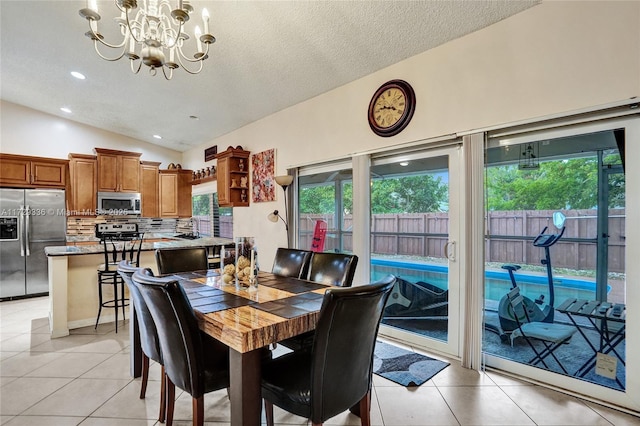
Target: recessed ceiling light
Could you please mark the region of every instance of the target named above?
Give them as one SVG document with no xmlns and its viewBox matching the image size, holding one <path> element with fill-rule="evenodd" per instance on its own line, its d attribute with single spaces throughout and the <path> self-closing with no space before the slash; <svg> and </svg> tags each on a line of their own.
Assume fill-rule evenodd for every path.
<svg viewBox="0 0 640 426">
<path fill-rule="evenodd" d="M 72 113 L 71 109 L 70 109 L 66 107 L 61 107 L 60 110 L 66 113 Z"/>
<path fill-rule="evenodd" d="M 163 138 L 159 135 L 156 134 L 152 136 L 157 139 L 161 139 Z"/>
<path fill-rule="evenodd" d="M 399 165 L 402 166 L 408 166 L 409 164 L 409 162 L 407 161 L 402 161 L 404 162 L 400 162 Z"/>
<path fill-rule="evenodd" d="M 74 71 L 72 71 L 71 74 L 74 77 L 78 79 L 83 80 L 86 78 L 82 73 Z"/>
</svg>

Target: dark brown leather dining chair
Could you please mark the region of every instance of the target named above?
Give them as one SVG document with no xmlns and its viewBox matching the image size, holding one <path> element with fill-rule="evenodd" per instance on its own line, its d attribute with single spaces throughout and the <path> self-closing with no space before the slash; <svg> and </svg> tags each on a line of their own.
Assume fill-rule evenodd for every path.
<svg viewBox="0 0 640 426">
<path fill-rule="evenodd" d="M 153 277 L 139 270 L 132 277 L 133 284 L 138 286 L 150 312 L 157 330 L 166 373 L 166 398 L 167 402 L 166 417 L 166 426 L 172 426 L 176 386 L 192 396 L 193 424 L 202 426 L 204 422 L 204 394 L 229 387 L 229 350 L 227 346 L 201 332 L 191 305 L 183 288 L 177 281 Z"/>
<path fill-rule="evenodd" d="M 155 254 L 158 270 L 160 274 L 168 274 L 208 269 L 208 260 L 206 247 L 188 247 L 184 248 L 167 248 L 157 249 Z"/>
<path fill-rule="evenodd" d="M 281 247 L 277 249 L 272 269 L 272 273 L 277 275 L 298 278 L 306 278 L 307 273 L 312 252 L 305 250 L 285 248 Z"/>
<path fill-rule="evenodd" d="M 377 283 L 349 288 L 330 288 L 325 292 L 311 351 L 294 351 L 264 363 L 262 369 L 262 396 L 265 402 L 265 413 L 268 426 L 273 426 L 273 404 L 293 414 L 310 419 L 313 425 L 318 425 L 354 406 L 358 406 L 362 426 L 370 425 L 370 396 L 373 367 L 373 353 L 383 310 L 396 278 L 390 275 Z"/>
<path fill-rule="evenodd" d="M 156 327 L 150 312 L 138 288 L 132 281 L 132 276 L 139 268 L 133 265 L 128 260 L 123 260 L 118 265 L 117 271 L 128 286 L 130 295 L 134 308 L 139 330 L 140 343 L 142 351 L 142 363 L 140 400 L 145 398 L 148 380 L 150 359 L 156 362 L 161 366 L 161 382 L 160 405 L 158 421 L 164 423 L 166 410 L 166 383 L 164 366 Z M 152 273 L 147 268 L 146 273 Z"/>
<path fill-rule="evenodd" d="M 323 252 L 312 252 L 310 260 L 309 270 L 306 278 L 311 281 L 334 286 L 345 287 L 351 287 L 358 260 L 357 256 L 352 254 Z M 313 341 L 314 330 L 293 337 L 285 340 L 278 343 L 288 348 L 294 350 L 309 350 Z"/>
<path fill-rule="evenodd" d="M 358 261 L 358 257 L 353 254 L 325 252 L 313 252 L 311 257 L 307 279 L 314 282 L 330 285 L 344 287 L 351 287 Z"/>
</svg>

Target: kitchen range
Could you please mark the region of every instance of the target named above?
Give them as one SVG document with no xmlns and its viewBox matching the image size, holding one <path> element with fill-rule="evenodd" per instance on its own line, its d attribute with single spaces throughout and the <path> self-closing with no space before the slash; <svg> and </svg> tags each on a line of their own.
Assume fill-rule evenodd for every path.
<svg viewBox="0 0 640 426">
<path fill-rule="evenodd" d="M 60 246 L 66 244 L 66 227 L 65 190 L 49 189 L 14 189 L 0 188 L 0 299 L 8 299 L 16 297 L 45 294 L 49 292 L 47 258 L 43 249 L 47 246 Z"/>
</svg>

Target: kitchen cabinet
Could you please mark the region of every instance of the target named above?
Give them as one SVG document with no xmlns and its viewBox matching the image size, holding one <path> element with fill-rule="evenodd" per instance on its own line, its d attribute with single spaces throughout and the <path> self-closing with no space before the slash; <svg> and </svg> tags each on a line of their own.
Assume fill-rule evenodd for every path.
<svg viewBox="0 0 640 426">
<path fill-rule="evenodd" d="M 72 153 L 68 155 L 69 160 L 70 180 L 70 189 L 67 196 L 68 202 L 68 206 L 71 215 L 96 215 L 95 211 L 97 206 L 97 159 L 95 155 L 79 154 Z"/>
<path fill-rule="evenodd" d="M 130 152 L 113 150 L 101 148 L 95 148 L 97 155 L 98 183 L 98 191 L 115 192 L 140 192 L 140 159 L 141 153 Z"/>
<path fill-rule="evenodd" d="M 217 155 L 217 178 L 218 202 L 221 207 L 234 207 L 249 206 L 250 191 L 249 188 L 249 165 L 248 159 L 251 152 L 240 149 L 228 148 L 227 150 Z"/>
<path fill-rule="evenodd" d="M 140 168 L 141 210 L 141 217 L 159 217 L 159 168 L 160 162 L 141 161 Z"/>
<path fill-rule="evenodd" d="M 0 154 L 0 186 L 7 186 L 29 188 L 38 188 L 43 187 L 64 189 L 67 181 L 68 167 L 68 160 L 7 154 Z"/>
<path fill-rule="evenodd" d="M 192 217 L 192 189 L 191 185 L 192 177 L 192 170 L 173 169 L 169 170 L 159 170 L 160 208 L 160 217 Z"/>
</svg>

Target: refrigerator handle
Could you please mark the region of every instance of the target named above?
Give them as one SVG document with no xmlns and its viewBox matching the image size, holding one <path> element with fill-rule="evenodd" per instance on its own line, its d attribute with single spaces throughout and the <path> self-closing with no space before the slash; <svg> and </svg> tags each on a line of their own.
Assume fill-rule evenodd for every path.
<svg viewBox="0 0 640 426">
<path fill-rule="evenodd" d="M 24 231 L 24 216 L 25 206 L 21 204 L 20 209 L 20 213 L 18 216 L 18 236 L 20 243 L 20 253 L 21 257 L 25 257 L 25 235 L 23 229 Z"/>
<path fill-rule="evenodd" d="M 26 256 L 30 256 L 30 223 L 31 221 L 29 213 L 29 205 L 26 205 L 26 210 L 24 211 L 26 228 L 25 229 L 25 237 L 24 242 L 26 254 Z"/>
</svg>

